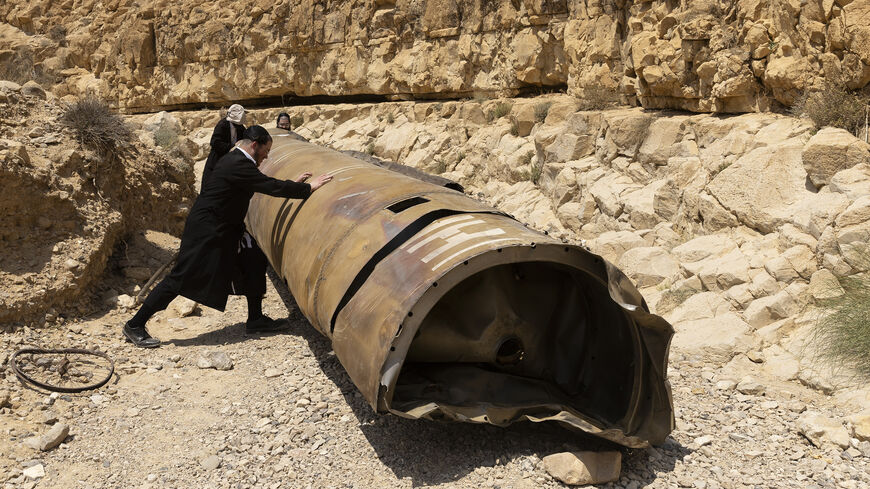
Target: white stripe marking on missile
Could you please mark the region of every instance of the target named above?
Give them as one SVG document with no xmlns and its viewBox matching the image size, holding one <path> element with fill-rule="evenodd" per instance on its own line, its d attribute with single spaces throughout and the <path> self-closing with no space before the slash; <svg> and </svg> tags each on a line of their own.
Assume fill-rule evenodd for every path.
<svg viewBox="0 0 870 489">
<path fill-rule="evenodd" d="M 470 247 L 466 248 L 451 255 L 432 267 L 432 271 L 436 271 L 450 261 L 458 256 L 468 252 L 471 250 L 482 247 L 491 245 L 499 242 L 512 241 L 522 241 L 517 238 L 501 238 L 499 239 L 492 240 L 476 243 Z"/>
<path fill-rule="evenodd" d="M 430 224 L 419 234 L 401 246 L 402 250 L 412 246 L 419 241 L 427 238 L 430 234 L 456 222 L 468 220 L 475 217 L 471 215 L 466 214 L 464 215 L 459 215 L 436 221 Z"/>
<path fill-rule="evenodd" d="M 422 261 L 426 263 L 439 256 L 458 245 L 471 240 L 484 237 L 501 235 L 505 234 L 504 229 L 496 228 L 469 234 L 462 233 L 452 236 L 447 239 L 445 244 L 434 250 L 424 257 Z"/>
<path fill-rule="evenodd" d="M 454 236 L 462 232 L 461 229 L 465 227 L 485 223 L 481 220 L 472 218 L 473 219 L 455 222 L 450 225 L 430 234 L 406 250 L 410 253 L 414 253 L 420 248 L 436 239 L 450 240 Z"/>
</svg>

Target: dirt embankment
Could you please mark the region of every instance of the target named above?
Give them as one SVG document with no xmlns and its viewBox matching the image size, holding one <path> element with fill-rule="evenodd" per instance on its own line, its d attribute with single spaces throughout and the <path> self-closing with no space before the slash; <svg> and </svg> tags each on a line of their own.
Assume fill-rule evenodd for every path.
<svg viewBox="0 0 870 489">
<path fill-rule="evenodd" d="M 78 143 L 72 130 L 63 127 L 57 120 L 65 108 L 33 83 L 22 86 L 9 82 L 0 82 L 0 100 L 5 106 L 0 132 L 0 183 L 4 190 L 0 197 L 0 244 L 4 251 L 0 257 L 0 323 L 7 325 L 23 321 L 34 323 L 64 321 L 63 317 L 88 312 L 88 302 L 106 291 L 95 285 L 95 280 L 102 276 L 110 256 L 135 230 L 150 229 L 179 234 L 194 193 L 192 165 L 164 153 L 134 133 L 134 141 L 114 154 L 101 153 Z M 138 278 L 150 273 L 145 267 Z"/>
</svg>

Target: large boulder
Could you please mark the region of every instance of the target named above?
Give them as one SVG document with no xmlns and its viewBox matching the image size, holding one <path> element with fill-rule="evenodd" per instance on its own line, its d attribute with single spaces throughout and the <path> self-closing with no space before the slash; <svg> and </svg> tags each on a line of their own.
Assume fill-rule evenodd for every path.
<svg viewBox="0 0 870 489">
<path fill-rule="evenodd" d="M 751 327 L 737 315 L 733 313 L 726 313 L 711 318 L 683 321 L 674 324 L 675 335 L 671 344 L 675 349 L 689 353 L 699 353 L 715 357 L 721 361 L 728 361 L 732 356 L 749 348 L 754 343 L 749 335 Z"/>
<path fill-rule="evenodd" d="M 645 287 L 658 285 L 667 280 L 672 281 L 681 277 L 679 262 L 662 247 L 637 247 L 624 252 L 618 262 L 619 268 L 640 287 Z"/>
<path fill-rule="evenodd" d="M 858 139 L 847 130 L 829 127 L 822 129 L 809 140 L 802 153 L 802 162 L 808 176 L 814 185 L 820 187 L 829 183 L 832 176 L 842 170 L 850 168 L 858 164 L 870 164 L 870 145 Z"/>
<path fill-rule="evenodd" d="M 809 193 L 805 186 L 806 174 L 802 164 L 801 155 L 803 144 L 796 138 L 779 145 L 760 147 L 742 156 L 734 163 L 720 172 L 707 187 L 708 192 L 729 211 L 735 214 L 743 224 L 765 233 L 775 231 L 778 226 L 789 221 L 792 216 L 790 206 L 800 200 L 802 196 Z"/>
</svg>

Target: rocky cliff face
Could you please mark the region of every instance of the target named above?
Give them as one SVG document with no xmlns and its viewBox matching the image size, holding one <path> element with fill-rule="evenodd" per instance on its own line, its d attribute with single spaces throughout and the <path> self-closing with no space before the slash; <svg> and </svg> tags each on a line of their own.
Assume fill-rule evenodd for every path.
<svg viewBox="0 0 870 489">
<path fill-rule="evenodd" d="M 617 99 L 649 108 L 677 108 L 703 112 L 742 112 L 767 108 L 772 104 L 791 104 L 804 93 L 829 81 L 857 89 L 870 83 L 870 0 L 701 0 L 697 1 L 551 0 L 375 0 L 371 1 L 259 0 L 217 3 L 198 0 L 135 2 L 127 0 L 30 1 L 0 4 L 0 38 L 5 46 L 0 53 L 0 77 L 24 82 L 34 77 L 60 95 L 97 91 L 130 112 L 285 95 L 298 96 L 372 94 L 394 97 L 463 97 L 475 94 L 508 94 L 544 88 L 564 89 L 593 106 Z"/>
</svg>

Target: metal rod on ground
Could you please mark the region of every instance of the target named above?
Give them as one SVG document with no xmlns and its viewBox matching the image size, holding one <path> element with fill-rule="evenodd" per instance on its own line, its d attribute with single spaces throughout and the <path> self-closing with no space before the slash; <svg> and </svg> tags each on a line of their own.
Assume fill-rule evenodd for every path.
<svg viewBox="0 0 870 489">
<path fill-rule="evenodd" d="M 163 265 L 153 274 L 142 288 L 135 298 L 137 303 L 140 303 L 143 296 L 145 295 L 156 280 L 164 271 L 176 261 L 178 255 L 177 253 L 172 256 L 170 260 Z"/>
</svg>

